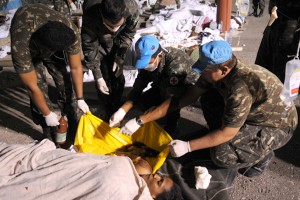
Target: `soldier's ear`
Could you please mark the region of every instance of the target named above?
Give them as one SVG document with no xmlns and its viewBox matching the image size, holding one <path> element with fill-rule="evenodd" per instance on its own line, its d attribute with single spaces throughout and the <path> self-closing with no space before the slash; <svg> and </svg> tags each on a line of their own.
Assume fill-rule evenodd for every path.
<svg viewBox="0 0 300 200">
<path fill-rule="evenodd" d="M 221 66 L 220 69 L 222 71 L 222 75 L 227 75 L 225 74 L 229 73 L 229 71 L 230 71 L 228 66 L 226 64 L 225 66 Z"/>
</svg>

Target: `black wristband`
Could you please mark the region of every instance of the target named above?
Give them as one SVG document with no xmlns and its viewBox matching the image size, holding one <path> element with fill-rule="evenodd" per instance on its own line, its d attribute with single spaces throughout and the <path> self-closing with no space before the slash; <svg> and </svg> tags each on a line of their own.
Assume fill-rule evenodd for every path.
<svg viewBox="0 0 300 200">
<path fill-rule="evenodd" d="M 78 97 L 80 98 L 76 98 L 76 100 L 84 100 L 84 97 Z"/>
</svg>

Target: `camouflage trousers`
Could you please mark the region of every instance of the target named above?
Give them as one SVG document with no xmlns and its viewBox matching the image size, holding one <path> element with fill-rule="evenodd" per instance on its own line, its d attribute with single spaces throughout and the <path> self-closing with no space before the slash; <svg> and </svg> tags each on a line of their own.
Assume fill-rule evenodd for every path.
<svg viewBox="0 0 300 200">
<path fill-rule="evenodd" d="M 217 166 L 227 168 L 241 168 L 251 166 L 257 163 L 266 156 L 269 152 L 277 149 L 285 145 L 291 138 L 294 130 L 290 128 L 283 128 L 283 129 L 271 127 L 259 126 L 247 124 L 244 124 L 234 138 L 227 142 L 217 146 L 210 149 L 210 155 L 212 160 Z M 214 130 L 222 126 L 222 116 L 224 109 L 224 104 L 222 96 L 215 90 L 211 90 L 201 96 L 201 103 L 203 111 L 204 116 L 210 129 L 210 130 Z"/>
<path fill-rule="evenodd" d="M 36 75 L 37 73 L 38 85 L 42 92 L 43 91 L 46 102 L 49 108 L 53 111 L 54 107 L 52 101 L 56 100 L 58 104 L 62 114 L 66 115 L 68 119 L 68 132 L 67 136 L 71 141 L 74 140 L 77 128 L 78 121 L 82 113 L 77 106 L 75 94 L 72 83 L 71 77 L 69 72 L 67 72 L 65 59 L 62 52 L 59 52 L 49 58 L 41 60 L 42 59 L 33 59 Z M 42 114 L 33 102 L 34 101 L 30 100 L 32 117 L 34 122 L 35 123 L 42 126 L 43 128 L 47 127 L 45 120 Z M 46 73 L 46 69 L 53 79 L 56 87 L 52 92 L 48 93 L 48 85 Z"/>
</svg>

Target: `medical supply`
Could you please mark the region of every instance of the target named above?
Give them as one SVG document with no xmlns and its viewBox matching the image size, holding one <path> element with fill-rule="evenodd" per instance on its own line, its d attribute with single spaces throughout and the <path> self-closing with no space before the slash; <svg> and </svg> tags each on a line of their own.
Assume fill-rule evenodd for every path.
<svg viewBox="0 0 300 200">
<path fill-rule="evenodd" d="M 57 129 L 55 141 L 58 144 L 63 144 L 67 141 L 66 140 L 68 125 L 67 121 L 64 116 L 64 115 L 62 115 L 59 121 L 59 125 Z"/>
<path fill-rule="evenodd" d="M 212 176 L 208 173 L 208 169 L 204 167 L 199 166 L 195 166 L 194 169 L 194 173 L 196 181 L 195 185 L 196 189 L 207 189 L 210 183 L 210 180 Z"/>
<path fill-rule="evenodd" d="M 285 77 L 283 89 L 280 95 L 281 100 L 283 100 L 286 106 L 290 106 L 292 102 L 292 101 L 296 99 L 298 95 L 300 83 L 300 61 L 298 57 L 299 52 L 300 40 L 297 53 L 294 59 L 291 60 L 287 62 L 286 67 L 285 73 Z"/>
</svg>

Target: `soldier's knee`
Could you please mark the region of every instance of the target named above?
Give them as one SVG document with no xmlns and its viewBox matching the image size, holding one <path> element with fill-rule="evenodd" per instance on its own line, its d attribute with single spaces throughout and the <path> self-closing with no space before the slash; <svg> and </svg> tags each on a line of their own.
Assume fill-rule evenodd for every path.
<svg viewBox="0 0 300 200">
<path fill-rule="evenodd" d="M 239 165 L 238 160 L 238 156 L 237 158 L 236 154 L 227 152 L 219 152 L 215 150 L 217 149 L 212 148 L 210 152 L 210 156 L 212 161 L 213 161 L 216 166 L 224 168 L 234 168 L 238 166 Z"/>
</svg>

